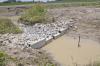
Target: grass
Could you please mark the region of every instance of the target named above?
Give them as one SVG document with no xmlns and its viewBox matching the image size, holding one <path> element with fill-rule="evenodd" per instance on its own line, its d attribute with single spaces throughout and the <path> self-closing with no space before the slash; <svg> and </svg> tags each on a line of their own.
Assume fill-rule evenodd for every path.
<svg viewBox="0 0 100 66">
<path fill-rule="evenodd" d="M 45 22 L 46 18 L 46 13 L 47 11 L 44 5 L 40 4 L 35 4 L 33 7 L 25 11 L 25 14 L 21 16 L 20 21 L 21 22 L 28 25 L 32 25 L 32 24 Z"/>
<path fill-rule="evenodd" d="M 18 34 L 16 33 L 21 33 L 21 30 L 10 21 L 12 20 L 8 19 L 0 18 L 0 34 L 11 33 Z"/>
<path fill-rule="evenodd" d="M 7 6 L 18 5 L 25 5 L 34 4 L 31 2 L 14 2 L 10 3 L 0 3 L 0 6 Z"/>
<path fill-rule="evenodd" d="M 75 6 L 73 7 L 82 6 L 88 6 L 99 7 L 100 5 L 100 1 L 96 2 L 64 2 L 60 3 L 62 2 L 58 3 L 48 3 L 45 5 L 49 8 L 54 8 L 67 7 L 71 7 Z"/>
<path fill-rule="evenodd" d="M 100 0 L 62 0 L 58 1 L 55 2 L 95 2 L 100 1 Z"/>
<path fill-rule="evenodd" d="M 92 6 L 96 5 L 100 5 L 100 0 L 62 0 L 60 1 L 56 1 L 46 3 L 49 4 L 53 5 L 51 4 L 56 5 L 61 4 L 59 5 L 64 4 L 67 6 L 75 6 L 73 5 L 77 6 L 81 6 L 85 5 L 83 6 L 94 5 Z M 31 2 L 13 2 L 9 3 L 0 3 L 0 6 L 6 6 L 19 5 L 33 5 L 35 3 Z"/>
<path fill-rule="evenodd" d="M 90 1 L 92 2 L 83 2 L 79 1 L 81 2 L 71 2 L 65 3 L 67 2 L 63 3 L 48 3 L 41 5 L 40 3 L 38 4 L 34 4 L 32 8 L 31 8 L 26 11 L 25 10 L 25 14 L 21 16 L 20 20 L 19 21 L 25 24 L 31 25 L 37 23 L 43 23 L 48 22 L 48 19 L 50 23 L 51 22 L 53 17 L 49 18 L 51 17 L 47 14 L 46 13 L 46 8 L 44 7 L 51 8 L 60 8 L 64 7 L 75 6 L 73 7 L 78 6 L 98 6 L 99 7 L 100 6 L 100 2 L 99 1 L 97 2 L 98 1 L 94 2 Z"/>
<path fill-rule="evenodd" d="M 7 54 L 6 54 L 2 51 L 0 51 L 0 66 L 6 66 L 6 61 L 7 63 L 6 59 L 7 61 L 6 57 L 7 59 Z"/>
<path fill-rule="evenodd" d="M 96 61 L 97 62 L 91 63 L 85 66 L 100 66 L 100 62 Z"/>
</svg>

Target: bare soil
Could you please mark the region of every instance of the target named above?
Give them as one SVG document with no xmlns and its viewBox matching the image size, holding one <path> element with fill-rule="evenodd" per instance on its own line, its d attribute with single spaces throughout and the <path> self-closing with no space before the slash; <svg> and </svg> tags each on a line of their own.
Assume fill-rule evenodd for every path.
<svg viewBox="0 0 100 66">
<path fill-rule="evenodd" d="M 99 42 L 100 38 L 100 8 L 98 7 L 99 8 L 93 7 L 68 7 L 66 8 L 52 9 L 50 11 L 52 15 L 53 15 L 57 18 L 59 19 L 57 20 L 61 20 L 58 18 L 65 17 L 67 19 L 71 18 L 72 19 L 73 19 L 75 23 L 74 26 L 73 30 L 69 31 L 69 35 L 67 32 L 67 35 L 73 36 L 77 36 L 81 35 L 81 37 L 85 38 L 89 38 L 94 40 L 98 40 Z"/>
<path fill-rule="evenodd" d="M 68 7 L 66 8 L 56 9 L 52 9 L 51 11 L 54 16 L 55 16 L 55 14 L 58 19 L 56 20 L 60 20 L 59 18 L 65 17 L 69 19 L 69 18 L 73 19 L 75 23 L 72 30 L 68 30 L 70 31 L 65 35 L 61 37 L 56 40 L 55 40 L 43 48 L 45 50 L 50 53 L 51 53 L 51 54 L 54 58 L 57 61 L 63 65 L 61 66 L 86 66 L 86 64 L 92 63 L 96 61 L 100 61 L 100 8 L 90 7 Z M 80 46 L 78 46 L 79 38 L 80 35 Z"/>
</svg>

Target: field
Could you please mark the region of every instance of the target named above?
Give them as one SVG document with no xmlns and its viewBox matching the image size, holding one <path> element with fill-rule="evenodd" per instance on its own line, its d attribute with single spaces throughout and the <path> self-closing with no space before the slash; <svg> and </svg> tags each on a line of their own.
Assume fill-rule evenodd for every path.
<svg viewBox="0 0 100 66">
<path fill-rule="evenodd" d="M 60 0 L 59 1 L 49 2 L 43 4 L 51 5 L 55 5 L 60 6 L 58 5 L 67 6 L 89 6 L 100 5 L 100 0 L 61 0 L 63 1 Z M 33 5 L 35 3 L 31 2 L 14 2 L 10 3 L 0 3 L 0 6 L 6 6 L 19 5 Z"/>
<path fill-rule="evenodd" d="M 46 16 L 50 16 L 52 20 L 51 19 L 52 22 L 43 23 L 41 19 L 39 18 L 41 18 L 45 17 L 40 15 L 44 15 L 44 9 L 40 9 L 43 7 L 37 8 L 31 8 L 35 3 L 28 2 L 20 3 L 0 3 L 0 51 L 4 51 L 7 55 L 11 57 L 11 61 L 9 61 L 8 66 L 51 66 L 61 66 L 58 64 L 60 64 L 63 66 L 100 66 L 100 23 L 100 0 L 63 0 L 65 1 L 60 1 L 45 3 L 41 3 L 44 4 L 47 8 L 46 12 L 48 15 Z M 71 25 L 68 31 L 64 36 L 60 37 L 57 39 L 52 41 L 42 48 L 40 49 L 35 49 L 30 47 L 31 43 L 33 44 L 34 42 L 32 39 L 38 40 L 38 37 L 42 38 L 41 37 L 42 34 L 43 39 L 45 34 L 46 36 L 46 32 L 50 33 L 48 29 L 52 30 L 56 24 L 55 25 L 51 24 L 57 21 L 61 23 L 60 24 L 64 22 L 67 22 L 67 20 L 73 20 L 69 22 L 72 22 L 73 23 L 72 27 Z M 23 16 L 24 14 L 25 16 L 29 21 L 30 22 L 35 20 L 35 23 L 26 24 L 22 22 L 19 21 L 20 17 Z M 80 46 L 78 46 L 79 39 L 79 35 L 81 37 L 80 40 Z M 42 28 L 47 28 L 48 30 L 48 31 L 44 29 Z M 36 18 L 38 16 L 40 16 L 42 17 Z M 39 19 L 39 21 L 38 23 L 37 19 Z M 37 29 L 40 29 L 40 32 L 38 32 L 39 30 Z M 27 20 L 24 21 L 28 22 Z M 49 28 L 47 27 L 52 26 Z M 62 65 L 64 64 L 66 64 L 66 65 Z M 30 9 L 29 11 L 27 10 Z M 45 25 L 48 24 L 47 26 Z M 64 25 L 59 25 L 62 26 Z M 33 33 L 34 35 L 31 34 Z M 27 13 L 28 11 L 28 15 Z M 54 17 L 54 21 L 53 19 Z"/>
<path fill-rule="evenodd" d="M 95 2 L 100 1 L 100 0 L 60 0 L 57 2 Z"/>
<path fill-rule="evenodd" d="M 0 3 L 0 6 L 6 6 L 17 5 L 23 5 L 34 4 L 31 2 L 15 2 L 17 3 L 13 2 L 11 3 Z"/>
</svg>

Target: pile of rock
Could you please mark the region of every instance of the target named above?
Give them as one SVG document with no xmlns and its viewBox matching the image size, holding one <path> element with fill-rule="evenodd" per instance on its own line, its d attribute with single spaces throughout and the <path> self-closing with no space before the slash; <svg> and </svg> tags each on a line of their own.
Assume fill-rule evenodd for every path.
<svg viewBox="0 0 100 66">
<path fill-rule="evenodd" d="M 55 39 L 64 34 L 65 34 L 66 31 L 73 25 L 73 21 L 69 19 L 70 20 L 64 20 L 66 21 L 63 20 L 52 23 L 44 24 L 38 23 L 32 26 L 31 26 L 20 24 L 20 28 L 24 31 L 23 32 L 22 34 L 15 34 L 17 35 L 13 34 L 8 34 L 0 35 L 0 44 L 2 45 L 6 45 L 14 47 L 19 47 L 23 48 L 26 47 L 41 48 L 42 47 L 49 42 L 50 42 L 54 39 Z"/>
</svg>

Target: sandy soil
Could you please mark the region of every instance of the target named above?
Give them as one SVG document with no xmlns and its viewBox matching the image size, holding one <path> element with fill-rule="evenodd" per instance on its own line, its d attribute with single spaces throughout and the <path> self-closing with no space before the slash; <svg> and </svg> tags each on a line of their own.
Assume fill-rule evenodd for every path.
<svg viewBox="0 0 100 66">
<path fill-rule="evenodd" d="M 71 37 L 69 37 L 66 35 L 63 36 L 55 40 L 46 46 L 41 49 L 46 50 L 47 50 L 48 53 L 52 53 L 50 54 L 55 58 L 53 59 L 61 63 L 62 65 L 63 66 L 74 66 L 79 65 L 77 66 L 82 66 L 89 63 L 93 63 L 92 62 L 100 60 L 100 47 L 99 43 L 92 40 L 86 39 L 82 39 L 81 37 L 80 46 L 79 48 L 78 46 L 78 42 L 79 40 L 77 36 L 77 38 Z"/>
</svg>

